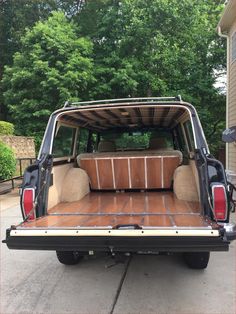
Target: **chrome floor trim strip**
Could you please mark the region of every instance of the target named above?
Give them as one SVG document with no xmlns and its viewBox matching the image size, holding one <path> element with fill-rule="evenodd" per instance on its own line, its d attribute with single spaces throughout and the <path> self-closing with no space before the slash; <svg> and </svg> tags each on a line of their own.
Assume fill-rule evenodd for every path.
<svg viewBox="0 0 236 314">
<path fill-rule="evenodd" d="M 155 230 L 156 229 L 150 230 L 146 230 L 140 229 L 136 230 L 130 229 L 117 230 L 111 229 L 113 230 L 89 229 L 75 229 L 71 230 L 61 229 L 54 230 L 50 229 L 38 229 L 30 230 L 23 229 L 19 230 L 11 230 L 10 236 L 16 237 L 21 236 L 112 236 L 127 236 L 134 237 L 157 236 L 162 236 L 167 237 L 171 236 L 182 237 L 189 236 L 212 237 L 219 237 L 219 230 L 200 230 L 178 229 L 172 229 L 174 230 L 169 229 Z"/>
</svg>

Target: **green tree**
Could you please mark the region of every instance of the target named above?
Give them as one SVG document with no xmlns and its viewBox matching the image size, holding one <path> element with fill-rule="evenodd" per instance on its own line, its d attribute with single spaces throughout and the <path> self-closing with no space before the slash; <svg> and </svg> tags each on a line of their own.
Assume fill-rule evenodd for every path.
<svg viewBox="0 0 236 314">
<path fill-rule="evenodd" d="M 18 51 L 21 47 L 21 38 L 25 33 L 26 28 L 32 28 L 36 22 L 47 20 L 52 11 L 57 10 L 65 13 L 67 16 L 72 17 L 78 13 L 83 4 L 84 0 L 69 0 L 65 1 L 61 0 L 48 0 L 44 1 L 38 0 L 2 0 L 0 3 L 0 38 L 1 48 L 0 71 L 0 81 L 3 74 L 3 70 L 4 66 L 12 64 L 13 58 L 14 53 Z"/>
<path fill-rule="evenodd" d="M 13 66 L 5 68 L 3 80 L 4 96 L 5 104 L 9 106 L 17 133 L 23 135 L 32 135 L 36 137 L 36 141 L 38 144 L 37 137 L 41 138 L 50 113 L 61 106 L 68 99 L 72 100 L 85 99 L 89 98 L 89 86 L 93 81 L 93 65 L 91 57 L 92 47 L 90 40 L 83 38 L 77 38 L 74 24 L 68 21 L 64 14 L 59 12 L 54 12 L 52 16 L 45 22 L 38 22 L 32 29 L 27 31 L 25 35 L 22 39 L 22 50 L 14 55 Z"/>
<path fill-rule="evenodd" d="M 94 61 L 97 81 L 99 82 L 93 90 L 93 98 L 100 98 L 138 96 L 167 96 L 181 94 L 184 100 L 192 102 L 198 109 L 208 138 L 214 145 L 219 146 L 219 133 L 224 126 L 225 114 L 225 97 L 214 86 L 216 79 L 215 73 L 224 70 L 225 63 L 225 51 L 224 42 L 217 36 L 216 27 L 223 8 L 219 1 L 191 0 L 152 0 L 148 1 L 136 0 L 95 0 L 86 2 L 78 16 L 81 31 L 81 35 L 90 37 L 94 44 Z M 216 134 L 218 138 L 216 145 Z"/>
<path fill-rule="evenodd" d="M 216 74 L 225 70 L 225 43 L 217 36 L 216 27 L 223 7 L 218 0 L 207 1 L 203 0 L 152 0 L 148 1 L 136 0 L 96 0 L 90 1 L 80 0 L 49 0 L 45 1 L 33 0 L 23 0 L 27 6 L 21 6 L 22 0 L 5 0 L 5 13 L 0 16 L 0 36 L 5 36 L 6 47 L 14 47 L 4 51 L 3 64 L 9 64 L 4 74 L 5 106 L 9 103 L 16 126 L 16 131 L 24 135 L 40 133 L 49 113 L 67 98 L 94 99 L 135 96 L 167 96 L 181 94 L 184 100 L 190 101 L 197 107 L 206 133 L 212 147 L 216 151 L 219 145 L 220 133 L 224 127 L 225 113 L 225 96 L 215 88 Z M 67 18 L 56 14 L 45 23 L 39 23 L 30 31 L 25 34 L 25 26 L 32 26 L 36 20 L 45 20 L 53 9 L 63 12 Z M 12 53 L 17 50 L 21 52 L 14 54 L 14 65 L 10 61 Z M 23 39 L 19 40 L 23 33 Z"/>
<path fill-rule="evenodd" d="M 12 65 L 14 53 L 21 49 L 21 37 L 25 35 L 26 28 L 32 28 L 37 21 L 45 21 L 50 15 L 52 11 L 58 10 L 65 13 L 69 17 L 71 18 L 79 12 L 83 4 L 84 0 L 69 0 L 65 1 L 61 0 L 11 0 L 2 0 L 0 3 L 0 49 L 1 53 L 0 64 L 0 82 L 2 78 L 5 65 Z M 3 103 L 2 97 L 0 97 L 0 112 L 6 119 L 8 111 L 7 108 Z"/>
</svg>

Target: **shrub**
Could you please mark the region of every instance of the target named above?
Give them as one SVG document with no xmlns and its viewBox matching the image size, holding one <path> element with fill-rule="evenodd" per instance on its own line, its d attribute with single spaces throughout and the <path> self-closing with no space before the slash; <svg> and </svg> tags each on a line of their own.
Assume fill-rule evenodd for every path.
<svg viewBox="0 0 236 314">
<path fill-rule="evenodd" d="M 11 123 L 4 121 L 0 121 L 0 135 L 13 135 L 14 131 L 14 125 Z"/>
<path fill-rule="evenodd" d="M 14 154 L 14 153 L 11 148 L 6 145 L 2 142 L 0 142 L 0 180 L 8 179 L 12 177 L 16 169 L 16 160 Z"/>
</svg>

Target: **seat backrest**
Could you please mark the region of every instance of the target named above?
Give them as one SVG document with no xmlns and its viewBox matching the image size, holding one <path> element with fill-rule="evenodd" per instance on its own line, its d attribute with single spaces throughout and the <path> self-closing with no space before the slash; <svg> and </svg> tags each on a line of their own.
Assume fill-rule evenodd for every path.
<svg viewBox="0 0 236 314">
<path fill-rule="evenodd" d="M 161 153 L 149 151 L 137 152 L 121 152 L 105 153 L 83 154 L 79 155 L 77 159 L 79 166 L 86 171 L 90 179 L 91 188 L 95 190 L 122 189 L 147 189 L 170 188 L 172 183 L 174 171 L 182 161 L 180 152 L 174 151 L 161 152 Z"/>
<path fill-rule="evenodd" d="M 158 138 L 154 137 L 150 139 L 149 145 L 149 149 L 160 149 L 164 150 L 168 147 L 166 139 L 164 137 L 160 137 Z"/>
<path fill-rule="evenodd" d="M 114 142 L 112 141 L 107 141 L 103 140 L 99 142 L 98 147 L 98 152 L 115 152 L 116 150 L 116 146 Z"/>
</svg>

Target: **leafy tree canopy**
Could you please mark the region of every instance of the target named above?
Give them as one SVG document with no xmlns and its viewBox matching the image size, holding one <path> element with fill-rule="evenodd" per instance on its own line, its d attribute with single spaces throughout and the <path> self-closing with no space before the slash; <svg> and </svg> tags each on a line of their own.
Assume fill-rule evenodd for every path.
<svg viewBox="0 0 236 314">
<path fill-rule="evenodd" d="M 48 0 L 44 1 L 40 0 L 0 0 L 0 48 L 1 52 L 0 65 L 0 80 L 2 79 L 4 67 L 6 65 L 12 65 L 14 53 L 21 49 L 21 37 L 25 35 L 26 28 L 33 27 L 36 22 L 46 20 L 50 16 L 51 12 L 57 10 L 65 13 L 65 15 L 71 18 L 78 13 L 84 1 L 85 0 Z M 0 113 L 6 118 L 8 115 L 8 108 L 3 104 L 2 93 L 0 93 Z"/>
<path fill-rule="evenodd" d="M 82 37 L 78 38 L 75 31 L 75 27 L 73 23 L 68 21 L 64 14 L 59 12 L 54 12 L 52 16 L 45 22 L 38 22 L 32 29 L 27 31 L 25 35 L 22 39 L 22 50 L 14 55 L 14 61 L 13 66 L 5 68 L 5 72 L 3 80 L 5 102 L 10 108 L 17 132 L 23 135 L 42 135 L 50 113 L 54 110 L 61 107 L 67 99 L 74 100 L 89 98 L 88 91 L 88 86 L 92 83 L 93 79 L 92 69 L 93 65 L 91 57 L 92 47 L 91 41 Z"/>
<path fill-rule="evenodd" d="M 125 0 L 121 1 L 107 0 L 96 0 L 92 1 L 86 1 L 80 13 L 77 17 L 80 25 L 81 35 L 90 37 L 94 44 L 95 75 L 99 83 L 93 90 L 93 98 L 100 98 L 136 96 L 171 96 L 181 94 L 184 100 L 192 102 L 197 108 L 201 117 L 208 138 L 212 144 L 213 149 L 219 145 L 221 131 L 224 127 L 225 107 L 225 97 L 214 86 L 217 78 L 215 74 L 225 69 L 225 42 L 216 34 L 216 26 L 223 8 L 219 1 L 191 0 L 152 0 L 148 1 L 136 0 Z M 215 139 L 217 133 L 217 142 Z"/>
<path fill-rule="evenodd" d="M 37 0 L 2 0 L 0 6 L 0 36 L 1 48 L 0 71 L 0 80 L 2 77 L 2 73 L 4 65 L 12 63 L 13 54 L 21 48 L 21 43 L 20 39 L 25 33 L 25 27 L 33 27 L 36 22 L 40 20 L 43 21 L 48 18 L 52 11 L 58 10 L 64 12 L 68 16 L 72 17 L 77 14 L 79 10 L 83 3 L 83 0 L 69 0 L 65 1 L 61 0 L 49 0 L 45 1 Z"/>
<path fill-rule="evenodd" d="M 41 132 L 49 113 L 57 108 L 66 99 L 95 99 L 137 96 L 169 96 L 181 94 L 183 99 L 191 102 L 197 107 L 207 136 L 214 150 L 219 146 L 220 133 L 224 127 L 225 113 L 225 97 L 215 88 L 216 74 L 225 70 L 225 42 L 216 34 L 216 26 L 223 8 L 218 0 L 207 1 L 203 0 L 152 0 L 148 1 L 136 0 L 111 0 L 75 1 L 49 0 L 42 2 L 36 0 L 37 6 L 36 14 L 38 19 L 44 20 L 54 7 L 62 13 L 54 13 L 47 21 L 38 23 L 22 37 L 18 51 L 14 56 L 14 65 L 6 67 L 3 81 L 5 104 L 10 106 L 13 118 L 17 116 L 16 129 L 21 134 L 35 134 Z M 30 4 L 33 0 L 23 0 Z"/>
</svg>

